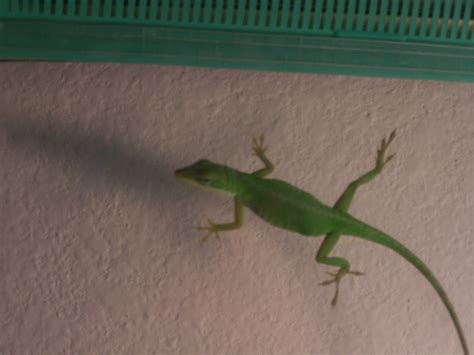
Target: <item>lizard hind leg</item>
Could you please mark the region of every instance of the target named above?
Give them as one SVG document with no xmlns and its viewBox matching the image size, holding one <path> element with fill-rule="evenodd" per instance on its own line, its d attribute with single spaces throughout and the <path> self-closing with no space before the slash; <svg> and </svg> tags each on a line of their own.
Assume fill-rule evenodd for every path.
<svg viewBox="0 0 474 355">
<path fill-rule="evenodd" d="M 346 259 L 338 257 L 329 257 L 328 255 L 330 254 L 341 235 L 339 232 L 332 232 L 327 234 L 316 256 L 316 261 L 327 265 L 339 267 L 339 270 L 333 273 L 327 273 L 334 277 L 319 284 L 325 286 L 335 283 L 336 287 L 335 295 L 332 300 L 331 305 L 334 307 L 337 303 L 339 292 L 339 285 L 342 278 L 348 274 L 356 275 L 357 276 L 364 275 L 364 273 L 358 271 L 354 271 L 350 270 L 350 263 Z"/>
</svg>

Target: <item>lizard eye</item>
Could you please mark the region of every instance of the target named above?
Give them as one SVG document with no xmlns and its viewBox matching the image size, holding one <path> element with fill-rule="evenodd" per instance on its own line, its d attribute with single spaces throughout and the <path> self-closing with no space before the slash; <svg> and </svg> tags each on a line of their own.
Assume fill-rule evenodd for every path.
<svg viewBox="0 0 474 355">
<path fill-rule="evenodd" d="M 210 183 L 212 181 L 208 178 L 204 177 L 202 179 L 201 177 L 199 181 L 203 184 L 207 184 L 206 185 Z"/>
</svg>

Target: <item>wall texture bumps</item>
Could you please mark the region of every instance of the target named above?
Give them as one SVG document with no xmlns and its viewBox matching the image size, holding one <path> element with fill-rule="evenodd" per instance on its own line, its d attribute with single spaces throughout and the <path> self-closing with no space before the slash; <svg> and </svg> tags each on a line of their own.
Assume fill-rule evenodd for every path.
<svg viewBox="0 0 474 355">
<path fill-rule="evenodd" d="M 265 133 L 276 175 L 309 191 L 328 203 L 334 202 L 347 183 L 373 166 L 378 141 L 396 127 L 399 133 L 391 149 L 398 154 L 380 178 L 360 190 L 350 212 L 395 236 L 426 261 L 442 281 L 459 313 L 470 345 L 474 348 L 474 238 L 474 85 L 449 83 L 131 65 L 48 63 L 0 63 L 0 354 L 353 354 L 460 353 L 459 344 L 448 314 L 429 285 L 410 265 L 389 250 L 347 237 L 337 247 L 336 254 L 350 258 L 354 269 L 365 271 L 368 276 L 343 280 L 338 307 L 329 307 L 334 288 L 319 286 L 329 268 L 313 262 L 320 240 L 303 238 L 267 225 L 247 211 L 245 227 L 201 246 L 195 226 L 211 218 L 219 222 L 231 219 L 232 202 L 185 186 L 174 179 L 173 170 L 204 157 L 248 170 L 258 167 L 250 146 L 252 136 Z"/>
</svg>

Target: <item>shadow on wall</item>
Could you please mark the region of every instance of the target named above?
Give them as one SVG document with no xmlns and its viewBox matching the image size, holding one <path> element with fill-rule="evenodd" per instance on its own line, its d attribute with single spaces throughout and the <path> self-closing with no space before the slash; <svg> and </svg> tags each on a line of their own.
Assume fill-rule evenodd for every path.
<svg viewBox="0 0 474 355">
<path fill-rule="evenodd" d="M 54 125 L 51 121 L 37 122 L 11 118 L 0 121 L 0 128 L 4 133 L 7 145 L 21 149 L 34 154 L 45 154 L 58 160 L 61 165 L 66 165 L 67 170 L 79 169 L 81 173 L 86 175 L 88 180 L 105 180 L 106 184 L 116 188 L 132 189 L 139 193 L 152 194 L 160 203 L 173 201 L 176 193 L 173 189 L 178 187 L 174 180 L 173 167 L 167 166 L 156 156 L 151 157 L 119 141 L 88 132 L 84 133 L 70 129 L 60 128 L 61 124 Z"/>
</svg>

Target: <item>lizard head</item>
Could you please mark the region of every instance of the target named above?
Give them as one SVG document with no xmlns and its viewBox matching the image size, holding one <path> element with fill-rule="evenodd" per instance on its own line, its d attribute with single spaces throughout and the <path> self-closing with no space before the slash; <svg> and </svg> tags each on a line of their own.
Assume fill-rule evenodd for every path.
<svg viewBox="0 0 474 355">
<path fill-rule="evenodd" d="M 175 171 L 175 176 L 180 180 L 192 185 L 208 190 L 212 190 L 218 192 L 231 192 L 229 181 L 230 182 L 229 168 L 225 166 L 206 160 L 199 160 L 193 164 Z"/>
</svg>

